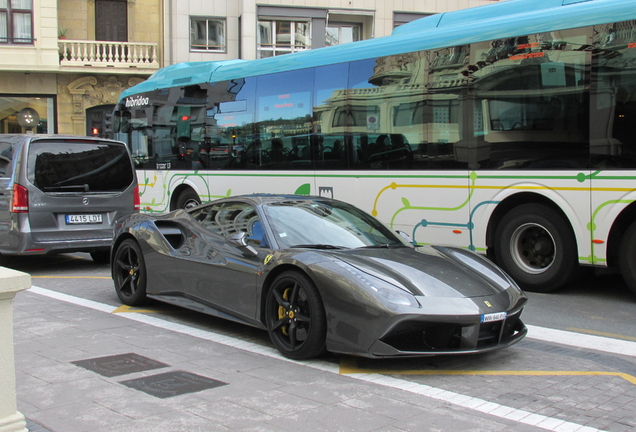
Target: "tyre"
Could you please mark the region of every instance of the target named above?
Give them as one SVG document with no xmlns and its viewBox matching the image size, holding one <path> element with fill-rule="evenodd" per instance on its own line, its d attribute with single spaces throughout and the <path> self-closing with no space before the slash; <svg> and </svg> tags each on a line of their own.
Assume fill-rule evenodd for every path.
<svg viewBox="0 0 636 432">
<path fill-rule="evenodd" d="M 621 240 L 619 248 L 619 253 L 618 262 L 621 275 L 629 288 L 636 294 L 636 222 L 633 222 L 626 231 Z"/>
<path fill-rule="evenodd" d="M 127 239 L 120 244 L 115 253 L 112 265 L 112 275 L 117 295 L 123 304 L 133 306 L 143 304 L 146 299 L 146 271 L 144 258 L 141 249 L 136 241 L 132 239 Z"/>
<path fill-rule="evenodd" d="M 548 207 L 537 204 L 526 204 L 513 209 L 504 216 L 496 231 L 495 240 L 495 256 L 497 262 L 524 290 L 545 293 L 554 291 L 564 285 L 574 277 L 578 268 L 576 242 L 572 229 L 563 217 Z"/>
<path fill-rule="evenodd" d="M 100 264 L 106 264 L 110 262 L 110 250 L 100 250 L 98 251 L 94 251 L 90 253 L 92 259 L 95 263 Z"/>
<path fill-rule="evenodd" d="M 279 351 L 286 357 L 293 359 L 307 359 L 319 356 L 326 351 L 326 321 L 324 307 L 319 293 L 314 283 L 305 274 L 294 271 L 287 271 L 279 275 L 274 281 L 267 295 L 265 316 L 267 328 L 272 342 Z"/>
<path fill-rule="evenodd" d="M 187 190 L 181 193 L 178 198 L 176 202 L 176 209 L 187 209 L 195 207 L 201 204 L 201 201 L 197 193 L 191 189 L 187 189 Z"/>
</svg>

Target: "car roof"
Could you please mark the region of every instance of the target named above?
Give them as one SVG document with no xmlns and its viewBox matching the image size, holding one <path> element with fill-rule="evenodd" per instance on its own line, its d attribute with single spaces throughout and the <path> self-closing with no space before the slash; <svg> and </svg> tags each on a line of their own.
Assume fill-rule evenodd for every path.
<svg viewBox="0 0 636 432">
<path fill-rule="evenodd" d="M 337 200 L 330 198 L 318 196 L 304 195 L 282 194 L 255 193 L 253 194 L 249 194 L 233 196 L 222 199 L 214 202 L 233 200 L 242 200 L 249 201 L 255 205 L 263 205 L 280 202 L 289 201 L 313 201 L 318 200 L 323 201 L 340 202 Z"/>
</svg>

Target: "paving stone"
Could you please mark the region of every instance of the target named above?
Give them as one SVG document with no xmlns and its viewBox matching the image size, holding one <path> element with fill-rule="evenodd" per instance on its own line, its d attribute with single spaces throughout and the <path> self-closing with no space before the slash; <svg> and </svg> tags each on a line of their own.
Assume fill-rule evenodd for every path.
<svg viewBox="0 0 636 432">
<path fill-rule="evenodd" d="M 209 431 L 243 430 L 258 431 L 297 431 L 301 429 L 367 431 L 456 430 L 534 432 L 540 428 L 415 393 L 359 379 L 365 368 L 393 371 L 386 376 L 402 383 L 431 387 L 465 396 L 464 400 L 480 399 L 491 404 L 547 416 L 547 425 L 564 421 L 615 431 L 628 430 L 636 426 L 636 385 L 618 376 L 564 375 L 560 376 L 504 375 L 444 375 L 444 371 L 463 370 L 538 372 L 556 370 L 622 372 L 634 367 L 632 359 L 529 340 L 502 351 L 471 356 L 444 356 L 437 358 L 373 360 L 357 359 L 360 374 L 345 376 L 308 367 L 302 362 L 296 363 L 239 349 L 130 320 L 120 313 L 110 314 L 25 292 L 16 297 L 14 319 L 16 323 L 15 340 L 18 407 L 29 419 L 55 432 L 96 431 L 104 432 Z M 136 372 L 116 377 L 103 377 L 69 362 L 126 353 L 134 353 L 168 365 L 161 372 L 183 371 L 226 383 L 228 385 L 162 400 L 127 387 L 120 382 L 150 377 L 160 370 Z M 151 316 L 203 330 L 251 341 L 259 346 L 271 347 L 266 332 L 198 315 L 176 313 L 167 308 Z M 117 304 L 110 281 L 94 284 L 96 291 L 107 289 L 109 294 L 96 292 L 94 299 Z M 338 358 L 331 357 L 322 361 L 337 370 Z M 441 375 L 412 375 L 417 370 L 437 372 Z"/>
</svg>

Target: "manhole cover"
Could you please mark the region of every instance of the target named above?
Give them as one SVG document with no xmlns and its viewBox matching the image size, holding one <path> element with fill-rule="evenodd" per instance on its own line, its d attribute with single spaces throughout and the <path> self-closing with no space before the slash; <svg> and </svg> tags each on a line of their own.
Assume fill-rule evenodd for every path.
<svg viewBox="0 0 636 432">
<path fill-rule="evenodd" d="M 227 383 L 183 371 L 175 371 L 119 382 L 122 384 L 135 389 L 159 398 L 166 398 L 204 390 L 227 385 Z"/>
<path fill-rule="evenodd" d="M 112 377 L 138 372 L 166 367 L 169 365 L 132 353 L 123 354 L 96 358 L 72 362 L 73 364 L 95 372 L 103 376 Z"/>
</svg>

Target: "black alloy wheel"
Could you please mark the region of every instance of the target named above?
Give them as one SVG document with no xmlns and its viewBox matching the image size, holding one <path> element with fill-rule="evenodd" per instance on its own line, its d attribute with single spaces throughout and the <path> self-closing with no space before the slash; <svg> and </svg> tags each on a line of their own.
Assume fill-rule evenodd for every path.
<svg viewBox="0 0 636 432">
<path fill-rule="evenodd" d="M 285 356 L 292 359 L 307 359 L 319 356 L 325 351 L 326 331 L 326 322 L 324 306 L 319 293 L 314 283 L 305 274 L 295 271 L 288 271 L 281 274 L 276 278 L 267 295 L 265 319 L 271 340 L 278 350 Z"/>
<path fill-rule="evenodd" d="M 117 248 L 112 266 L 112 275 L 117 295 L 124 304 L 132 306 L 143 304 L 146 299 L 146 272 L 145 263 L 142 252 L 137 242 L 132 239 L 127 239 L 120 244 Z"/>
</svg>

